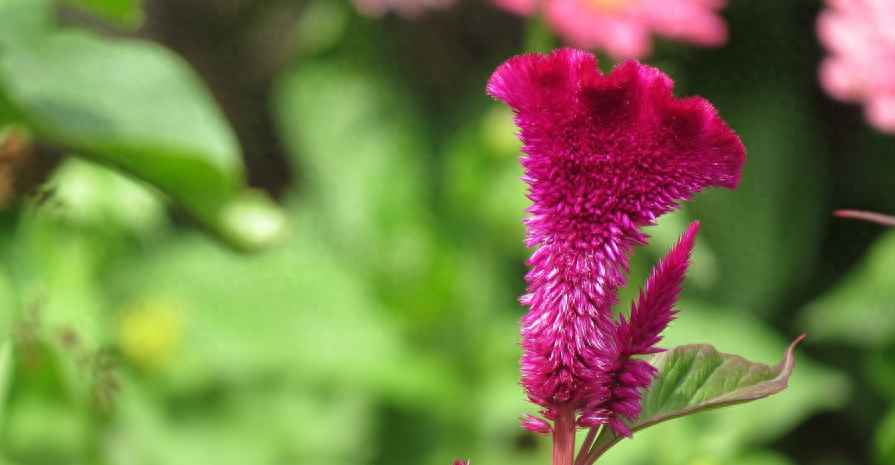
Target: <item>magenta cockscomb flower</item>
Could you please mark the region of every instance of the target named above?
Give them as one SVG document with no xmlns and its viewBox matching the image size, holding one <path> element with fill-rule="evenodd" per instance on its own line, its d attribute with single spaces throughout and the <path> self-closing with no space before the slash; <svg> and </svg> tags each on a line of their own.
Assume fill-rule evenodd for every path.
<svg viewBox="0 0 895 465">
<path fill-rule="evenodd" d="M 453 4 L 455 0 L 352 0 L 358 11 L 367 16 L 382 16 L 391 10 L 396 12 L 402 16 L 409 18 L 414 18 L 419 16 L 427 10 L 445 8 Z"/>
<path fill-rule="evenodd" d="M 571 49 L 560 49 L 548 55 L 525 55 L 511 59 L 497 69 L 488 83 L 487 92 L 513 108 L 523 147 L 524 180 L 530 185 L 527 244 L 536 249 L 529 260 L 528 293 L 520 299 L 530 310 L 522 320 L 522 383 L 530 401 L 542 407 L 543 418 L 528 416 L 523 425 L 533 432 L 554 434 L 554 449 L 570 450 L 571 446 L 556 441 L 574 442 L 574 428 L 607 425 L 618 434 L 631 434 L 623 420 L 635 420 L 640 413 L 640 389 L 648 386 L 657 371 L 635 355 L 654 353 L 661 332 L 670 321 L 699 225 L 695 222 L 654 270 L 627 318 L 614 319 L 612 308 L 618 302 L 617 289 L 625 284 L 629 253 L 648 239 L 638 228 L 654 224 L 657 217 L 678 207 L 677 203 L 710 186 L 736 188 L 745 158 L 742 143 L 706 100 L 696 97 L 677 99 L 671 95 L 672 81 L 660 71 L 633 61 L 622 62 L 609 75 L 602 75 L 592 54 Z"/>
<path fill-rule="evenodd" d="M 495 4 L 515 13 L 525 15 L 534 14 L 540 7 L 551 27 L 570 45 L 591 50 L 602 50 L 616 58 L 642 58 L 650 54 L 652 49 L 651 34 L 704 46 L 721 46 L 727 39 L 727 26 L 717 12 L 725 6 L 725 0 L 492 0 Z"/>
<path fill-rule="evenodd" d="M 881 131 L 895 133 L 895 26 L 895 0 L 826 0 L 827 7 L 818 18 L 817 30 L 820 40 L 829 51 L 829 55 L 822 63 L 820 69 L 820 82 L 829 95 L 839 100 L 864 104 L 865 116 L 869 123 Z"/>
</svg>

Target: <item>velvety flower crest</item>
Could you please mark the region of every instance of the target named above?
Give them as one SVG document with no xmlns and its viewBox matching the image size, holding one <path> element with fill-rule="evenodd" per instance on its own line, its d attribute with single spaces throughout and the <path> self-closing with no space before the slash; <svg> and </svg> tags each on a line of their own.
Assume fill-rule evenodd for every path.
<svg viewBox="0 0 895 465">
<path fill-rule="evenodd" d="M 528 293 L 519 300 L 530 309 L 522 320 L 522 382 L 530 401 L 542 407 L 543 418 L 528 416 L 523 425 L 539 434 L 552 432 L 551 422 L 571 412 L 578 427 L 594 427 L 607 423 L 616 433 L 631 434 L 623 419 L 634 420 L 640 413 L 640 389 L 648 386 L 656 370 L 634 356 L 659 351 L 654 347 L 675 312 L 673 308 L 685 274 L 699 224 L 694 223 L 654 270 L 627 318 L 615 319 L 611 308 L 618 303 L 617 289 L 626 284 L 628 257 L 635 246 L 646 244 L 647 236 L 639 230 L 703 189 L 714 186 L 736 188 L 746 153 L 738 138 L 705 99 L 694 97 L 679 100 L 671 95 L 672 81 L 659 70 L 630 60 L 620 64 L 609 75 L 602 75 L 592 54 L 571 49 L 560 49 L 548 55 L 525 55 L 511 59 L 496 70 L 488 83 L 487 92 L 512 107 L 523 145 L 524 180 L 530 185 L 526 244 L 535 249 L 528 262 Z"/>
</svg>

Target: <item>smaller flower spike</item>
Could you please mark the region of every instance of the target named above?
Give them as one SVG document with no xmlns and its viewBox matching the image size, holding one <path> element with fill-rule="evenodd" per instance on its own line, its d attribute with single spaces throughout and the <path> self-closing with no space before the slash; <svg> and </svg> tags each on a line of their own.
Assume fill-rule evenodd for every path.
<svg viewBox="0 0 895 465">
<path fill-rule="evenodd" d="M 661 351 L 652 347 L 661 340 L 660 332 L 670 323 L 676 312 L 673 307 L 677 300 L 689 264 L 689 260 L 699 228 L 699 222 L 693 222 L 683 235 L 679 241 L 653 271 L 640 293 L 636 304 L 632 306 L 628 322 L 622 315 L 618 327 L 618 346 L 623 347 L 622 356 L 655 353 Z"/>
<path fill-rule="evenodd" d="M 607 424 L 618 433 L 629 434 L 622 418 L 633 419 L 640 413 L 638 388 L 649 386 L 654 371 L 631 355 L 654 352 L 659 333 L 673 317 L 673 308 L 698 227 L 693 225 L 652 275 L 628 321 L 615 322 L 611 308 L 618 302 L 617 289 L 627 283 L 628 255 L 636 246 L 645 244 L 648 236 L 638 230 L 710 186 L 736 188 L 745 159 L 742 143 L 706 100 L 697 97 L 678 99 L 671 96 L 672 80 L 660 71 L 634 61 L 623 62 L 607 75 L 602 75 L 592 54 L 567 48 L 545 55 L 518 56 L 499 66 L 489 81 L 487 91 L 513 108 L 523 147 L 524 180 L 530 185 L 527 245 L 536 249 L 529 260 L 528 293 L 519 300 L 530 309 L 522 321 L 522 383 L 530 401 L 542 407 L 542 418 L 527 416 L 522 424 L 533 432 L 554 434 L 554 451 L 566 459 L 570 441 L 563 439 L 557 448 L 557 436 L 574 435 L 574 428 Z"/>
<path fill-rule="evenodd" d="M 617 326 L 615 345 L 619 350 L 616 356 L 619 364 L 613 377 L 616 381 L 607 409 L 610 413 L 609 424 L 613 431 L 630 437 L 632 433 L 622 419 L 637 420 L 642 410 L 640 404 L 641 394 L 640 389 L 648 387 L 657 374 L 656 369 L 644 361 L 630 358 L 633 356 L 661 352 L 655 345 L 661 340 L 660 334 L 673 319 L 677 311 L 673 308 L 681 291 L 699 226 L 699 222 L 693 222 L 683 235 L 680 240 L 654 269 L 640 293 L 636 304 L 632 304 L 629 321 L 622 315 Z"/>
</svg>

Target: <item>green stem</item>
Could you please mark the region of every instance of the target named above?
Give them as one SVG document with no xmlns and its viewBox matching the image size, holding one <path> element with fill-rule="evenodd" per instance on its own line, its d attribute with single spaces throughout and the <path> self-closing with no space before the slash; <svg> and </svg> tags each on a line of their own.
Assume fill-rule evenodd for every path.
<svg viewBox="0 0 895 465">
<path fill-rule="evenodd" d="M 586 459 L 588 453 L 596 437 L 597 433 L 600 429 L 600 427 L 596 427 L 590 429 L 584 441 L 581 446 L 575 459 L 574 465 L 588 465 L 584 463 Z"/>
</svg>

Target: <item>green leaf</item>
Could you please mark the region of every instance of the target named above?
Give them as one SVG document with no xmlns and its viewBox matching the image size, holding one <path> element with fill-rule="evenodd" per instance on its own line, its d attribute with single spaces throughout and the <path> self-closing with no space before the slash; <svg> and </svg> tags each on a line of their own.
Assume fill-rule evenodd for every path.
<svg viewBox="0 0 895 465">
<path fill-rule="evenodd" d="M 760 399 L 779 392 L 786 388 L 794 365 L 793 348 L 802 338 L 801 336 L 788 347 L 781 363 L 773 367 L 748 361 L 740 356 L 720 353 L 714 347 L 707 345 L 684 345 L 652 356 L 647 360 L 660 371 L 658 377 L 645 393 L 641 403 L 643 411 L 638 421 L 628 423 L 632 431 L 641 430 L 667 420 L 703 411 Z M 614 435 L 608 428 L 604 428 L 591 450 L 590 456 L 595 459 L 625 436 Z"/>
<path fill-rule="evenodd" d="M 799 317 L 800 325 L 810 331 L 813 338 L 826 342 L 835 342 L 879 349 L 889 344 L 895 333 L 895 275 L 892 271 L 895 267 L 895 232 L 889 232 L 879 238 L 866 253 L 862 262 L 853 268 L 842 282 L 829 292 L 805 307 Z"/>
<path fill-rule="evenodd" d="M 115 22 L 123 26 L 134 27 L 138 26 L 142 23 L 144 16 L 140 8 L 140 0 L 67 0 L 68 2 L 76 5 L 87 11 L 98 14 L 107 19 Z"/>
<path fill-rule="evenodd" d="M 691 465 L 696 463 L 735 464 L 738 458 L 763 449 L 763 445 L 772 444 L 789 434 L 803 422 L 819 412 L 843 408 L 848 400 L 851 386 L 848 376 L 817 363 L 805 354 L 801 354 L 798 361 L 798 375 L 790 379 L 786 395 L 766 398 L 759 402 L 751 402 L 732 408 L 712 410 L 704 413 L 677 418 L 674 422 L 664 422 L 636 433 L 635 441 L 650 446 L 614 447 L 599 460 L 600 465 L 649 465 L 659 463 L 666 465 Z M 766 323 L 741 309 L 720 307 L 690 298 L 684 298 L 679 303 L 680 312 L 677 319 L 664 333 L 663 346 L 671 347 L 693 343 L 711 344 L 722 352 L 739 354 L 750 360 L 768 362 L 774 360 L 787 349 L 791 339 L 779 334 Z"/>
<path fill-rule="evenodd" d="M 184 61 L 163 47 L 146 41 L 106 39 L 83 31 L 56 29 L 47 20 L 47 2 L 40 0 L 1 0 L 0 5 L 0 29 L 15 27 L 15 33 L 0 32 L 0 91 L 22 117 L 22 122 L 40 138 L 48 140 L 65 149 L 114 167 L 152 185 L 182 207 L 203 225 L 237 247 L 250 248 L 261 246 L 277 238 L 284 229 L 283 215 L 268 198 L 256 193 L 246 192 L 240 150 L 234 134 L 203 84 Z M 233 222 L 235 208 L 239 219 L 263 220 L 261 229 L 245 221 Z"/>
</svg>

